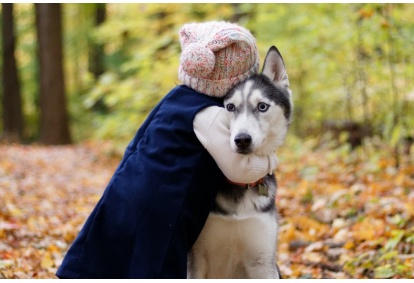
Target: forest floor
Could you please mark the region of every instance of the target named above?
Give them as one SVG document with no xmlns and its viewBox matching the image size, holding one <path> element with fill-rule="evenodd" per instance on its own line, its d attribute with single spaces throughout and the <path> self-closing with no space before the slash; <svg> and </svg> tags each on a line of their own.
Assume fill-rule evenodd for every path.
<svg viewBox="0 0 414 283">
<path fill-rule="evenodd" d="M 280 213 L 279 224 L 278 262 L 284 278 L 414 278 L 414 166 L 408 156 L 402 159 L 398 168 L 389 150 L 373 143 L 351 152 L 345 145 L 332 151 L 326 147 L 315 148 L 311 141 L 305 141 L 280 150 L 278 154 L 280 164 L 276 172 L 279 184 L 278 194 L 276 202 Z M 53 147 L 13 145 L 0 145 L 0 278 L 56 278 L 54 274 L 61 263 L 65 253 L 100 197 L 121 157 L 114 154 L 111 144 L 87 144 Z"/>
</svg>

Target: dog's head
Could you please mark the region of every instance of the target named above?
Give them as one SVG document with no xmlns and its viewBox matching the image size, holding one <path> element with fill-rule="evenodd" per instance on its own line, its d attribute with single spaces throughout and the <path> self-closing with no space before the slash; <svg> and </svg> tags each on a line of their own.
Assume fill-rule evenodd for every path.
<svg viewBox="0 0 414 283">
<path fill-rule="evenodd" d="M 233 151 L 244 154 L 254 153 L 260 155 L 267 155 L 276 150 L 284 141 L 291 118 L 292 107 L 291 92 L 289 88 L 289 82 L 283 59 L 276 47 L 272 46 L 267 53 L 261 74 L 257 74 L 246 80 L 240 83 L 228 92 L 224 99 L 224 106 L 230 118 L 231 143 L 231 147 Z"/>
</svg>

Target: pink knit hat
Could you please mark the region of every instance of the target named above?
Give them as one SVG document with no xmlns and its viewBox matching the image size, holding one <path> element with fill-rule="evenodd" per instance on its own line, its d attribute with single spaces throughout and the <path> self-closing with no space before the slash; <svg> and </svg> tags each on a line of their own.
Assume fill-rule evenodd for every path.
<svg viewBox="0 0 414 283">
<path fill-rule="evenodd" d="M 178 73 L 179 79 L 186 85 L 200 92 L 210 96 L 223 97 L 234 85 L 256 73 L 259 67 L 259 58 L 255 39 L 248 30 L 235 24 L 224 22 L 208 22 L 206 23 L 194 23 L 184 25 L 179 32 L 182 51 Z"/>
</svg>

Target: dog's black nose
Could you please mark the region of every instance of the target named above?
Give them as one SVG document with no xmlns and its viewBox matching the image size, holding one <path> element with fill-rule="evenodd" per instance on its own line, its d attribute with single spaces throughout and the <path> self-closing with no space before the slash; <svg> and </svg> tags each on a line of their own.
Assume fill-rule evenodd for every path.
<svg viewBox="0 0 414 283">
<path fill-rule="evenodd" d="M 250 135 L 245 133 L 241 133 L 236 136 L 234 140 L 237 147 L 241 149 L 245 149 L 249 147 L 251 145 L 252 139 Z"/>
</svg>

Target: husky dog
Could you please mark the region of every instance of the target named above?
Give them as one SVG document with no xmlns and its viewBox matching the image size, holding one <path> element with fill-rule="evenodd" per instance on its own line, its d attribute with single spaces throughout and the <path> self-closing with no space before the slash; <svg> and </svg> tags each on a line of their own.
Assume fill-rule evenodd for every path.
<svg viewBox="0 0 414 283">
<path fill-rule="evenodd" d="M 240 184 L 229 181 L 227 185 L 220 189 L 216 198 L 215 206 L 211 212 L 201 233 L 188 255 L 187 278 L 281 278 L 276 262 L 276 251 L 278 226 L 275 202 L 277 184 L 274 174 L 265 176 L 253 184 Z M 224 98 L 224 106 L 228 113 L 230 119 L 231 145 L 232 150 L 241 154 L 250 154 L 267 155 L 276 150 L 284 141 L 290 121 L 292 109 L 291 95 L 288 78 L 282 57 L 276 47 L 272 46 L 268 51 L 261 74 L 257 74 L 235 86 Z"/>
</svg>

